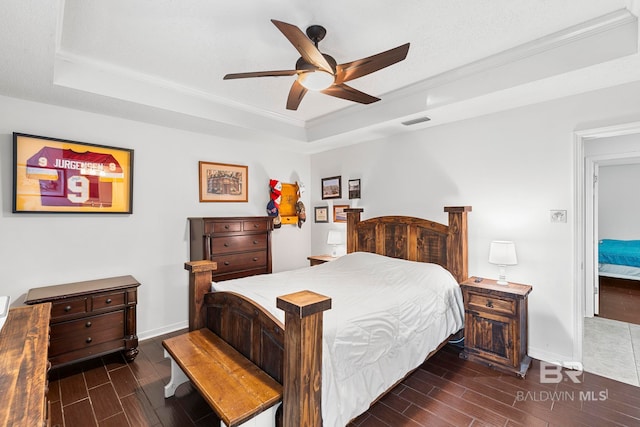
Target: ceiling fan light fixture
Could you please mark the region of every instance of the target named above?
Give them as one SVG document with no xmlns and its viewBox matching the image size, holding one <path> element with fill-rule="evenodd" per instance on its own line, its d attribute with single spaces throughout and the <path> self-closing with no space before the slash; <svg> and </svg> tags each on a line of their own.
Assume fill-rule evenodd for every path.
<svg viewBox="0 0 640 427">
<path fill-rule="evenodd" d="M 309 90 L 316 91 L 320 91 L 328 88 L 334 83 L 335 79 L 334 75 L 325 71 L 319 70 L 311 71 L 304 72 L 299 74 L 297 78 L 298 82 L 304 87 Z"/>
</svg>

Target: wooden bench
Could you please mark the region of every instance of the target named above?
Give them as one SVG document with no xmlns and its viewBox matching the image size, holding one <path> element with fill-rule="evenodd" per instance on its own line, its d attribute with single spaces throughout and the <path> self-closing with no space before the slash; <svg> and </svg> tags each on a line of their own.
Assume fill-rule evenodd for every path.
<svg viewBox="0 0 640 427">
<path fill-rule="evenodd" d="M 282 399 L 282 385 L 233 348 L 209 329 L 203 328 L 164 340 L 165 356 L 171 358 L 171 380 L 165 387 L 165 397 L 173 396 L 177 387 L 186 381 L 190 381 L 220 418 L 228 427 L 243 426 L 275 426 L 275 413 Z"/>
</svg>

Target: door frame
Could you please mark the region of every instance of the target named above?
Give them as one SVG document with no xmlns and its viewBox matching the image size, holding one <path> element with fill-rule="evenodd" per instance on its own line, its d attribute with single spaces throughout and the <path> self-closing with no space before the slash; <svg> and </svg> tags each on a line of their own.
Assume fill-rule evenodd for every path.
<svg viewBox="0 0 640 427">
<path fill-rule="evenodd" d="M 585 143 L 590 140 L 640 133 L 640 122 L 633 122 L 624 124 L 578 131 L 574 131 L 574 207 L 576 219 L 574 227 L 575 238 L 574 244 L 574 337 L 573 360 L 582 362 L 583 356 L 583 319 L 589 312 L 593 317 L 594 299 L 594 288 L 597 266 L 596 258 L 597 254 L 596 245 L 594 237 L 597 230 L 597 225 L 594 221 L 594 210 L 597 206 L 594 193 L 593 174 L 597 169 L 599 163 L 625 157 L 637 157 L 638 154 L 625 153 L 597 156 L 585 156 Z M 587 312 L 587 303 L 591 305 Z"/>
</svg>

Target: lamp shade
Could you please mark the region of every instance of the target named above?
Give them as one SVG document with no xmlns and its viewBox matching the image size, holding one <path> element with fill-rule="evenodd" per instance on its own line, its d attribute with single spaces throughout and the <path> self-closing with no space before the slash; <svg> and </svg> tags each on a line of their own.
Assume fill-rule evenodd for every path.
<svg viewBox="0 0 640 427">
<path fill-rule="evenodd" d="M 336 230 L 332 230 L 328 232 L 327 243 L 327 244 L 332 245 L 338 245 L 342 244 L 342 233 Z"/>
<path fill-rule="evenodd" d="M 515 244 L 510 241 L 492 241 L 490 247 L 489 259 L 489 263 L 500 265 L 517 265 L 517 260 L 515 248 Z"/>
</svg>

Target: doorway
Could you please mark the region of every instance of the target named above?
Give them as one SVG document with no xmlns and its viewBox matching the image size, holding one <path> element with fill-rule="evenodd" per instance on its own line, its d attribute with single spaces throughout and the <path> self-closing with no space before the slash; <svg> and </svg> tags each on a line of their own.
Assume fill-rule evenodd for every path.
<svg viewBox="0 0 640 427">
<path fill-rule="evenodd" d="M 637 385 L 640 377 L 639 351 L 635 349 L 632 339 L 640 330 L 629 324 L 596 317 L 599 311 L 601 290 L 599 286 L 598 261 L 598 209 L 599 191 L 598 180 L 600 167 L 605 167 L 640 162 L 640 122 L 624 125 L 575 133 L 576 235 L 575 294 L 575 329 L 574 360 L 582 361 L 586 370 L 621 381 Z M 600 362 L 611 361 L 610 349 L 617 344 L 611 342 L 612 335 L 617 335 L 621 346 L 617 347 L 616 354 L 628 359 L 612 365 L 617 366 L 637 366 L 636 372 L 629 378 L 629 370 L 599 372 L 600 367 L 608 364 Z M 622 344 L 630 348 L 621 352 Z M 597 370 L 589 369 L 588 365 L 595 366 Z M 635 345 L 640 350 L 640 342 Z"/>
</svg>

